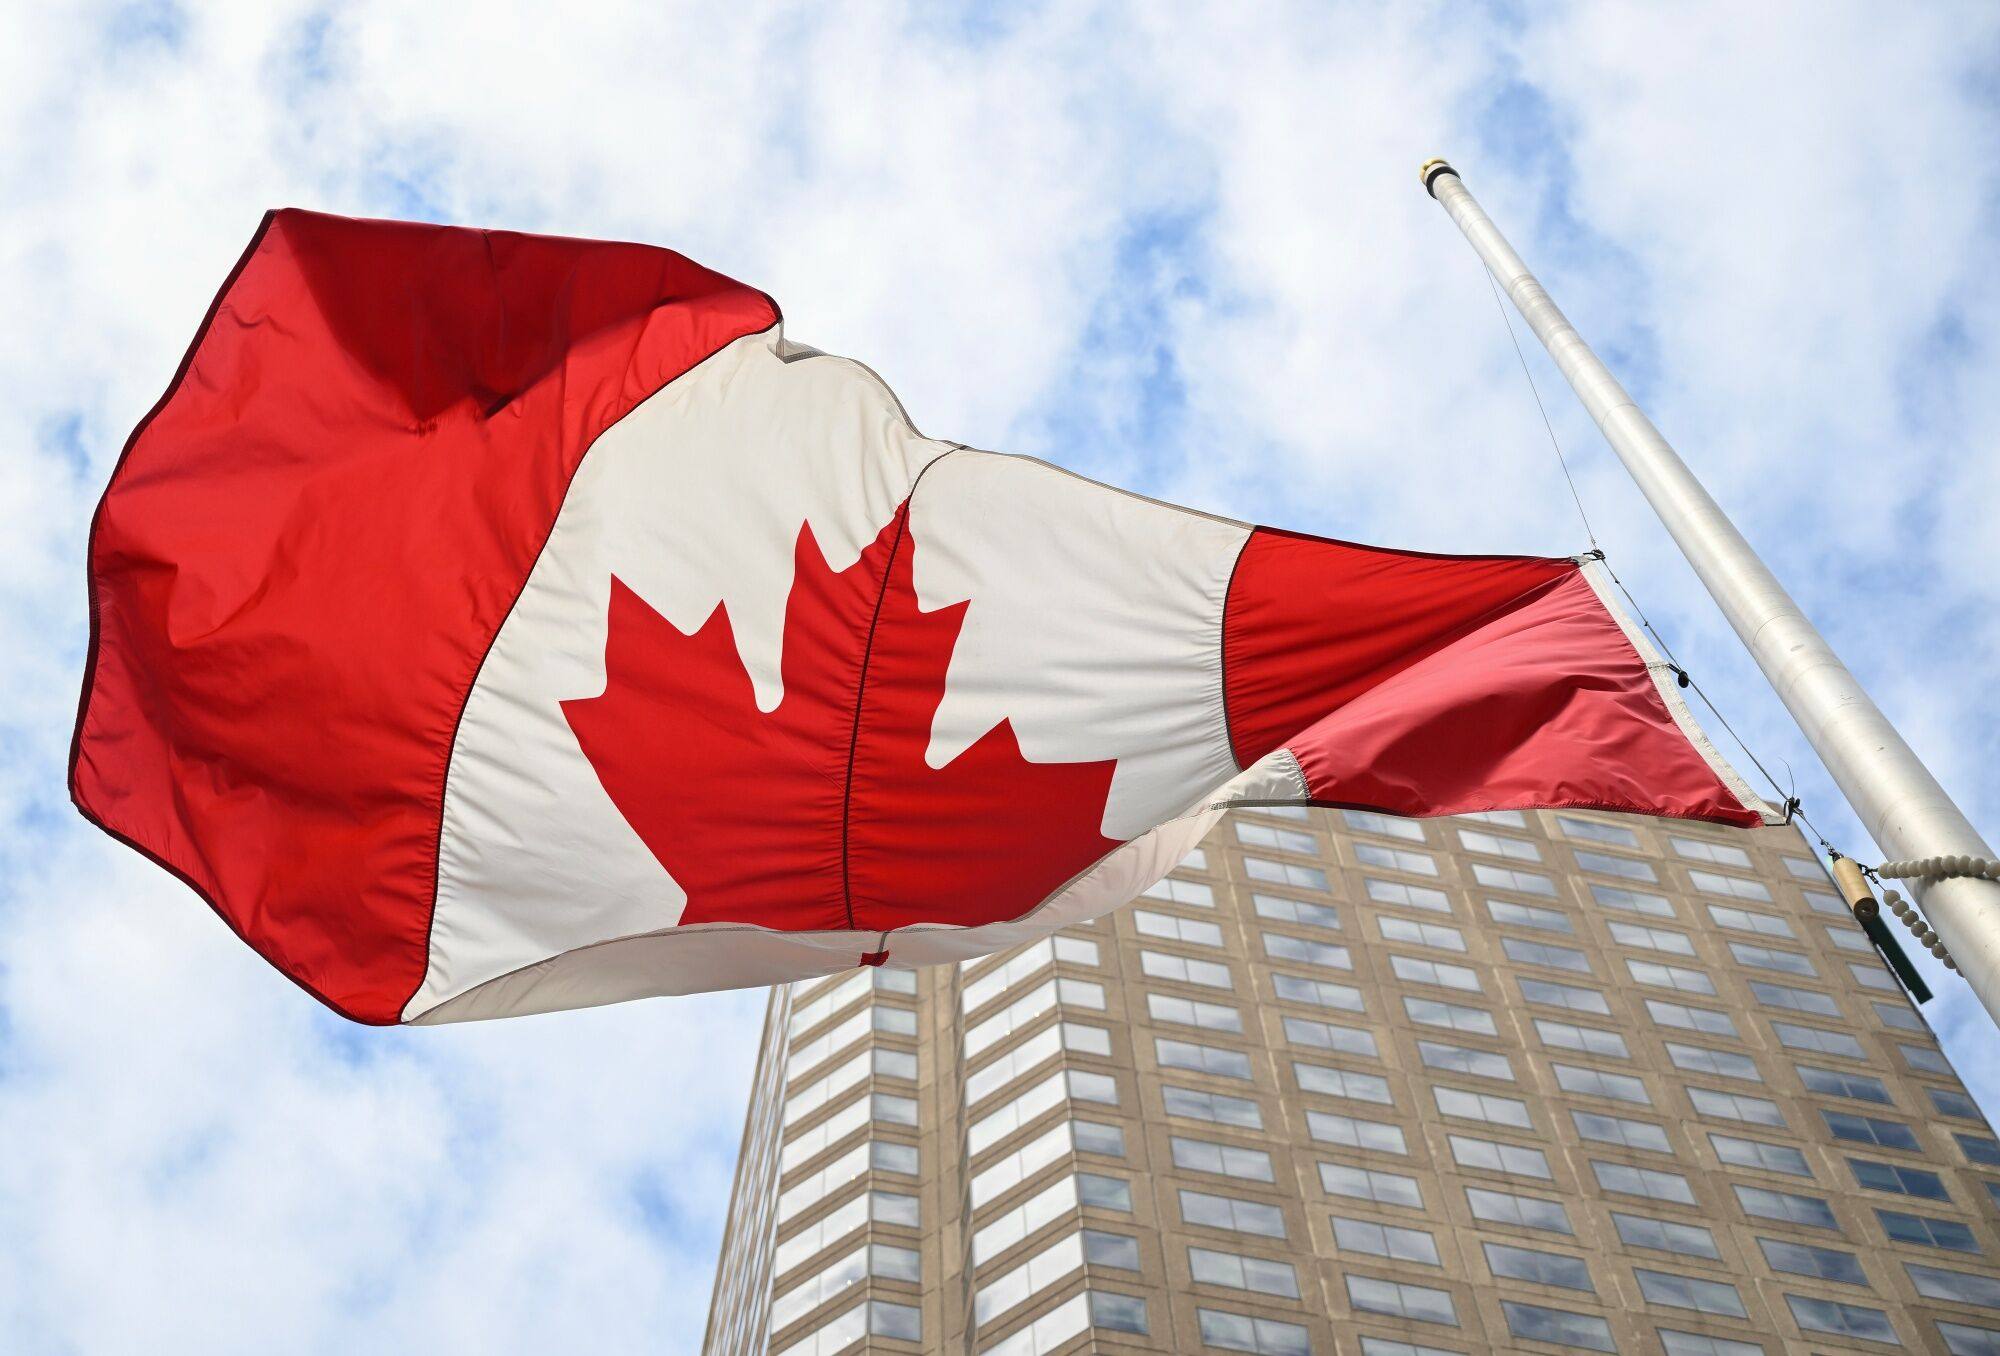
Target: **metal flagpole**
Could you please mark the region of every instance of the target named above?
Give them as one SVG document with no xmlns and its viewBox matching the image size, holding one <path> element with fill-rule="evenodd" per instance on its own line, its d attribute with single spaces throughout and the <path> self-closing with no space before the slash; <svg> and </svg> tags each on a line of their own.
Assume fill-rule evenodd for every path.
<svg viewBox="0 0 2000 1356">
<path fill-rule="evenodd" d="M 2000 881 L 1935 873 L 1974 870 L 1995 855 L 1674 450 L 1584 341 L 1470 194 L 1453 167 L 1434 159 L 1420 170 L 1426 190 L 1446 209 L 1541 341 L 1778 694 L 1877 845 L 1893 859 L 1970 857 L 1976 862 L 1946 863 L 1916 887 L 1922 906 L 1958 967 L 1991 1016 L 2000 1022 Z"/>
</svg>

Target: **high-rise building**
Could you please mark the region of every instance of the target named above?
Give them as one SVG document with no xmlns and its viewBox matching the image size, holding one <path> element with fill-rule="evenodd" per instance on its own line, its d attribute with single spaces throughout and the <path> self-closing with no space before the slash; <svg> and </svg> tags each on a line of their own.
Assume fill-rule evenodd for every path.
<svg viewBox="0 0 2000 1356">
<path fill-rule="evenodd" d="M 1425 822 L 1325 809 L 1234 811 L 1168 879 L 1116 914 L 1006 954 L 921 972 L 870 968 L 774 992 L 707 1334 L 711 1356 L 932 1352 L 1035 1356 L 1088 1350 L 1380 1355 L 1575 1350 L 1692 1356 L 1885 1351 L 2000 1353 L 2000 1144 L 1799 836 L 1571 811 L 1501 813 Z"/>
</svg>

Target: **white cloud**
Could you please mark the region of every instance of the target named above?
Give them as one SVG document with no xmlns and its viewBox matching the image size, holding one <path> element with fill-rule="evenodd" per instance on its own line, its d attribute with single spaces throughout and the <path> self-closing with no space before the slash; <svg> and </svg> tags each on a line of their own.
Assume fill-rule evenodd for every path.
<svg viewBox="0 0 2000 1356">
<path fill-rule="evenodd" d="M 0 34 L 0 394 L 0 693 L 0 1125 L 0 1330 L 21 1350 L 694 1349 L 743 1098 L 756 999 L 665 1002 L 468 1031 L 344 1032 L 250 956 L 181 890 L 66 815 L 60 777 L 81 654 L 83 525 L 120 441 L 163 386 L 211 293 L 267 205 L 292 204 L 661 241 L 773 291 L 799 338 L 875 365 L 931 434 L 1039 454 L 1236 514 L 1417 547 L 1573 550 L 1581 537 L 1476 262 L 1414 178 L 1418 160 L 1446 153 L 1973 811 L 2000 824 L 2000 726 L 1985 699 L 1999 651 L 1994 281 L 1994 16 L 1982 7 L 1881 11 L 1857 5 L 1534 6 L 1525 15 L 1385 4 L 1237 8 L 844 6 L 359 5 L 326 14 L 303 5 L 14 6 Z M 1860 835 L 1594 433 L 1541 360 L 1536 369 L 1613 560 L 1757 747 L 1792 758 L 1814 816 L 1852 847 Z M 1935 1010 L 1988 1105 L 2000 1104 L 1988 1026 L 1959 988 Z"/>
</svg>

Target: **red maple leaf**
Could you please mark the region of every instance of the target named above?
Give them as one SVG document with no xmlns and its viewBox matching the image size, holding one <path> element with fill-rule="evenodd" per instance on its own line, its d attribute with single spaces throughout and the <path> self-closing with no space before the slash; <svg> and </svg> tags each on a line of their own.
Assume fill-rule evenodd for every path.
<svg viewBox="0 0 2000 1356">
<path fill-rule="evenodd" d="M 783 699 L 771 713 L 759 712 L 723 605 L 691 636 L 678 630 L 614 576 L 610 587 L 604 695 L 563 702 L 564 715 L 609 796 L 661 864 L 688 893 L 683 923 L 738 921 L 784 930 L 854 929 L 880 933 L 920 921 L 973 925 L 1020 916 L 1118 844 L 1099 833 L 1114 762 L 1036 764 L 1025 760 L 1010 724 L 1004 720 L 943 768 L 931 769 L 924 756 L 967 602 L 923 612 L 914 594 L 907 502 L 852 567 L 832 572 L 807 525 L 799 533 L 782 652 Z"/>
</svg>

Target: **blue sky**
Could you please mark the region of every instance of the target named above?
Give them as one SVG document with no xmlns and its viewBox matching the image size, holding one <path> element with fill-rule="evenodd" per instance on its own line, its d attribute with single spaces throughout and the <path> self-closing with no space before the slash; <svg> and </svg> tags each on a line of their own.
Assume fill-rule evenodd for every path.
<svg viewBox="0 0 2000 1356">
<path fill-rule="evenodd" d="M 695 1349 L 761 1005 L 754 994 L 651 1003 L 453 1031 L 360 1032 L 316 1011 L 169 880 L 82 826 L 65 804 L 61 774 L 82 657 L 84 526 L 122 438 L 164 386 L 209 297 L 268 205 L 656 240 L 774 292 L 797 339 L 869 362 L 930 434 L 1046 458 L 1162 496 L 1259 521 L 1416 548 L 1565 552 L 1585 543 L 1477 262 L 1415 179 L 1419 161 L 1444 153 L 1989 834 L 2000 827 L 2000 723 L 1989 694 L 2000 647 L 2000 381 L 2000 281 L 2000 17 L 1986 7 L 1841 5 L 1277 5 L 1200 14 L 1110 6 L 283 4 L 12 6 L 0 19 L 0 511 L 0 1177 L 0 1346 L 24 1352 Z M 1654 620 L 1761 755 L 1787 762 L 1816 821 L 1847 849 L 1870 851 L 1806 749 L 1545 360 L 1529 355 L 1605 547 Z M 2000 1070 L 1985 1017 L 1948 981 L 1932 1016 L 1984 1104 L 2000 1109 Z"/>
</svg>

